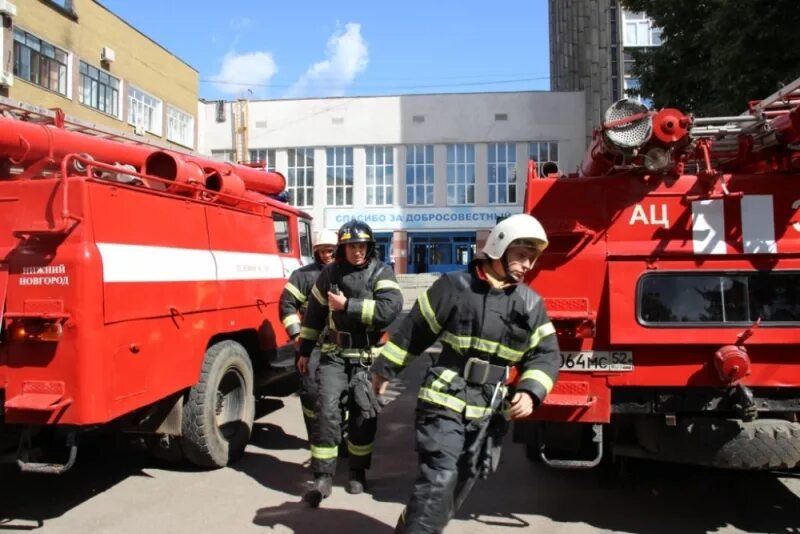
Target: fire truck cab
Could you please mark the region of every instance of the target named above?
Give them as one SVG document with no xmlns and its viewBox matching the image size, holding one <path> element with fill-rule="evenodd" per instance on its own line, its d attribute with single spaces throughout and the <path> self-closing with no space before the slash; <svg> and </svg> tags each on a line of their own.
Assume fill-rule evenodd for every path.
<svg viewBox="0 0 800 534">
<path fill-rule="evenodd" d="M 552 240 L 529 282 L 543 297 L 556 329 L 562 353 L 561 373 L 555 387 L 531 419 L 515 424 L 515 439 L 525 443 L 530 457 L 556 467 L 594 467 L 606 455 L 647 458 L 737 469 L 795 468 L 800 460 L 800 148 L 800 78 L 764 100 L 750 102 L 746 114 L 702 119 L 671 108 L 653 112 L 635 101 L 622 100 L 609 107 L 577 174 L 539 176 L 535 161 L 530 166 L 525 209 L 540 220 Z"/>
<path fill-rule="evenodd" d="M 100 427 L 140 433 L 154 452 L 187 459 L 204 468 L 220 467 L 242 455 L 253 425 L 256 383 L 294 371 L 294 352 L 279 318 L 278 301 L 287 277 L 311 252 L 309 216 L 274 197 L 286 188 L 281 174 L 212 160 L 91 131 L 57 113 L 3 100 L 0 123 L 0 451 L 17 450 L 11 454 L 23 470 L 59 474 L 75 462 L 79 432 Z M 67 448 L 58 460 L 35 458 L 32 444 L 36 436 L 56 427 Z"/>
</svg>

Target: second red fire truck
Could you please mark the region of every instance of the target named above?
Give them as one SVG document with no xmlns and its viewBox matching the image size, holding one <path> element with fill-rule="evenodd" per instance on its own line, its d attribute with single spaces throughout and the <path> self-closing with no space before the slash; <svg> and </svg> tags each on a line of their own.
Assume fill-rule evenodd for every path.
<svg viewBox="0 0 800 534">
<path fill-rule="evenodd" d="M 593 467 L 605 456 L 649 458 L 737 469 L 795 468 L 800 462 L 800 155 L 800 79 L 767 98 L 749 103 L 746 114 L 702 119 L 669 108 L 654 112 L 631 100 L 618 101 L 608 111 L 577 174 L 540 176 L 534 163 L 528 180 L 525 210 L 540 219 L 552 240 L 531 283 L 543 297 L 557 330 L 563 354 L 560 379 L 532 420 L 516 424 L 516 440 L 525 442 L 530 456 L 558 467 Z"/>
</svg>

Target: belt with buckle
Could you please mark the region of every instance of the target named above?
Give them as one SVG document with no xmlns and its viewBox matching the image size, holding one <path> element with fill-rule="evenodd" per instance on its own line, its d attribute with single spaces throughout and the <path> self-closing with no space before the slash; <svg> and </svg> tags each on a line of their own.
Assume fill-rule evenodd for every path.
<svg viewBox="0 0 800 534">
<path fill-rule="evenodd" d="M 329 341 L 335 344 L 342 349 L 367 349 L 377 344 L 380 340 L 380 333 L 360 332 L 355 333 L 344 331 L 329 331 L 328 336 Z"/>
<path fill-rule="evenodd" d="M 476 384 L 497 383 L 506 380 L 508 368 L 507 366 L 494 365 L 485 360 L 473 357 L 468 359 L 461 374 L 468 383 Z"/>
</svg>

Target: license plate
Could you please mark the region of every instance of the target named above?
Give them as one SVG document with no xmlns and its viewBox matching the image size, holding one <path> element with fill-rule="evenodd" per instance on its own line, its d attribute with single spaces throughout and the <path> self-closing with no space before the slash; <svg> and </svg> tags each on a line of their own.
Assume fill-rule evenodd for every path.
<svg viewBox="0 0 800 534">
<path fill-rule="evenodd" d="M 631 351 L 590 351 L 570 352 L 561 352 L 561 370 L 576 372 L 628 372 L 633 370 L 633 355 Z"/>
</svg>

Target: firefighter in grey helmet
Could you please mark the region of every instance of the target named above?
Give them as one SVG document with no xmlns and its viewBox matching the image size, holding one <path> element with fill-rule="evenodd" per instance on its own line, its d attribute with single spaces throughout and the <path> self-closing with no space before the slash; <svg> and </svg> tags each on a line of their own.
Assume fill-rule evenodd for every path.
<svg viewBox="0 0 800 534">
<path fill-rule="evenodd" d="M 377 424 L 377 414 L 380 408 L 370 382 L 369 367 L 384 339 L 383 332 L 402 309 L 402 295 L 393 271 L 376 257 L 374 235 L 367 223 L 351 220 L 339 229 L 336 260 L 322 270 L 311 292 L 308 309 L 302 323 L 299 351 L 301 361 L 308 356 L 321 338 L 321 355 L 317 378 L 318 395 L 315 410 L 320 429 L 311 444 L 311 466 L 314 476 L 312 487 L 303 498 L 314 508 L 332 492 L 332 478 L 336 468 L 338 446 L 342 436 L 340 402 L 344 397 L 349 414 L 347 444 L 350 478 L 346 488 L 352 494 L 364 492 L 366 482 L 366 471 L 370 466 Z"/>
<path fill-rule="evenodd" d="M 374 391 L 381 395 L 389 382 L 412 360 L 439 339 L 444 347 L 430 368 L 419 390 L 415 426 L 419 471 L 410 499 L 398 522 L 396 532 L 419 533 L 437 533 L 442 531 L 455 511 L 453 503 L 462 498 L 461 491 L 476 474 L 474 454 L 480 431 L 507 406 L 512 417 L 526 417 L 543 401 L 557 378 L 560 358 L 555 331 L 539 295 L 522 281 L 549 242 L 541 224 L 531 215 L 519 214 L 503 220 L 493 228 L 479 258 L 471 263 L 468 272 L 446 273 L 420 296 L 411 311 L 384 347 L 372 367 Z M 516 366 L 520 377 L 514 394 L 506 402 L 506 379 L 511 366 Z"/>
</svg>

